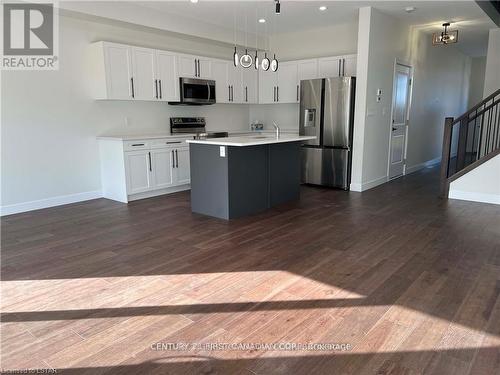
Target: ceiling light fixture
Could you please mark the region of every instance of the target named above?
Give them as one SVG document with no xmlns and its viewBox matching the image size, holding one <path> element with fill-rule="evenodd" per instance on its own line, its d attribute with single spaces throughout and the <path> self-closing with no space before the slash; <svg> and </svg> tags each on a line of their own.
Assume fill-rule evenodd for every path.
<svg viewBox="0 0 500 375">
<path fill-rule="evenodd" d="M 456 43 L 458 40 L 458 30 L 449 31 L 448 28 L 450 25 L 449 21 L 441 25 L 445 28 L 444 29 L 441 33 L 434 33 L 432 37 L 432 44 L 435 45 L 445 45 L 453 43 Z"/>
<path fill-rule="evenodd" d="M 275 0 L 275 12 L 276 14 L 280 14 L 281 13 L 281 9 L 280 0 Z"/>
<path fill-rule="evenodd" d="M 198 0 L 190 0 L 191 3 L 198 3 Z"/>
<path fill-rule="evenodd" d="M 416 9 L 416 8 L 412 6 L 409 6 L 405 8 L 405 10 L 407 13 L 411 13 L 415 11 Z"/>
<path fill-rule="evenodd" d="M 260 23 L 264 23 L 267 21 L 263 18 L 262 18 L 257 21 Z"/>
<path fill-rule="evenodd" d="M 320 11 L 324 11 L 328 9 L 326 6 L 320 6 L 319 9 Z"/>
</svg>

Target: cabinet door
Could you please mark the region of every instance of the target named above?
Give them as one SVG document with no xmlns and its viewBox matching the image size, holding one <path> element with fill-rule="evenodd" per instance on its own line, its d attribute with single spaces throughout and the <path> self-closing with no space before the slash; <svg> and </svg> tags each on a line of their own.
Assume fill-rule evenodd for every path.
<svg viewBox="0 0 500 375">
<path fill-rule="evenodd" d="M 212 63 L 212 77 L 216 82 L 216 103 L 228 103 L 230 99 L 229 79 L 228 75 L 229 69 L 229 62 L 223 61 L 214 60 Z"/>
<path fill-rule="evenodd" d="M 127 180 L 127 194 L 129 195 L 150 190 L 152 185 L 151 180 L 151 168 L 149 151 L 144 150 L 140 151 L 131 151 L 125 153 L 125 161 Z"/>
<path fill-rule="evenodd" d="M 344 76 L 356 76 L 357 60 L 357 56 L 346 56 L 344 60 L 344 64 L 343 69 Z"/>
<path fill-rule="evenodd" d="M 242 70 L 246 70 L 245 68 L 235 67 L 233 63 L 229 67 L 229 83 L 231 86 L 231 103 L 243 103 L 244 99 L 243 91 Z"/>
<path fill-rule="evenodd" d="M 293 62 L 283 63 L 279 66 L 277 73 L 278 86 L 277 101 L 280 103 L 297 103 L 299 100 L 299 92 L 297 70 L 297 63 Z"/>
<path fill-rule="evenodd" d="M 251 104 L 255 104 L 258 103 L 258 93 L 257 88 L 258 72 L 254 69 L 244 69 L 242 74 L 243 84 L 243 102 Z"/>
<path fill-rule="evenodd" d="M 159 93 L 159 100 L 166 101 L 179 101 L 179 92 L 180 88 L 178 76 L 178 67 L 177 56 L 172 53 L 164 51 L 156 51 L 156 75 Z"/>
<path fill-rule="evenodd" d="M 259 82 L 258 86 L 259 94 L 259 103 L 265 104 L 272 103 L 276 101 L 275 97 L 275 93 L 277 78 L 277 72 L 259 70 L 259 78 L 258 82 Z"/>
<path fill-rule="evenodd" d="M 156 189 L 171 187 L 174 183 L 174 172 L 173 174 L 175 163 L 174 150 L 169 148 L 151 150 L 152 174 L 152 187 Z"/>
<path fill-rule="evenodd" d="M 155 52 L 151 49 L 132 47 L 132 54 L 133 80 L 134 99 L 139 100 L 156 100 L 155 74 Z"/>
<path fill-rule="evenodd" d="M 211 67 L 211 59 L 206 58 L 202 57 L 197 57 L 198 61 L 198 77 L 201 78 L 207 79 L 212 78 Z"/>
<path fill-rule="evenodd" d="M 186 184 L 190 183 L 190 169 L 189 150 L 189 146 L 184 148 L 180 148 L 176 149 L 176 167 L 175 171 L 176 175 L 175 180 L 175 184 L 178 185 Z"/>
<path fill-rule="evenodd" d="M 318 72 L 318 62 L 317 58 L 312 60 L 303 60 L 298 62 L 298 76 L 299 84 L 301 80 L 306 80 L 315 79 L 319 77 Z"/>
<path fill-rule="evenodd" d="M 333 57 L 331 58 L 322 58 L 318 60 L 319 78 L 324 78 L 337 77 L 341 75 L 340 69 L 342 64 L 340 64 L 341 60 L 339 57 Z"/>
<path fill-rule="evenodd" d="M 178 57 L 179 67 L 179 76 L 182 77 L 196 77 L 197 69 L 197 59 L 195 56 L 185 55 L 181 55 Z"/>
<path fill-rule="evenodd" d="M 116 99 L 121 100 L 128 99 L 132 99 L 131 82 L 132 75 L 131 56 L 131 48 L 127 46 L 104 43 L 104 50 L 106 76 L 107 98 L 110 99 Z"/>
</svg>

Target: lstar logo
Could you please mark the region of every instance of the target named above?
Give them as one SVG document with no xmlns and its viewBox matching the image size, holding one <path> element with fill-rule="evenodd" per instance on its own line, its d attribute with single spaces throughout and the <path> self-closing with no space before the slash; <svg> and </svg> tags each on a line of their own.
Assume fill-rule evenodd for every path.
<svg viewBox="0 0 500 375">
<path fill-rule="evenodd" d="M 57 21 L 54 15 L 54 3 L 3 3 L 3 54 L 1 66 L 4 69 L 56 69 L 55 42 Z"/>
</svg>

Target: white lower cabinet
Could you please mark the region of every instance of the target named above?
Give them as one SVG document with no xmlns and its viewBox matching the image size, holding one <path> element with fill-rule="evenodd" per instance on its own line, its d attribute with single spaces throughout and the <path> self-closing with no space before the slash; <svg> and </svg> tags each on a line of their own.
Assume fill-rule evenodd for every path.
<svg viewBox="0 0 500 375">
<path fill-rule="evenodd" d="M 102 192 L 104 197 L 122 202 L 126 202 L 137 199 L 189 189 L 190 178 L 189 147 L 185 139 L 173 138 L 152 140 L 142 140 L 124 141 L 112 138 L 102 138 L 99 142 L 101 165 Z"/>
<path fill-rule="evenodd" d="M 125 153 L 125 166 L 127 178 L 127 191 L 129 195 L 139 193 L 150 190 L 152 185 L 152 182 L 150 170 L 150 155 L 148 151 L 144 151 L 130 151 Z"/>
<path fill-rule="evenodd" d="M 174 179 L 174 167 L 175 169 L 174 160 L 174 149 L 167 148 L 163 149 L 154 150 L 150 151 L 151 159 L 152 188 L 165 188 L 173 186 L 175 182 Z"/>
</svg>

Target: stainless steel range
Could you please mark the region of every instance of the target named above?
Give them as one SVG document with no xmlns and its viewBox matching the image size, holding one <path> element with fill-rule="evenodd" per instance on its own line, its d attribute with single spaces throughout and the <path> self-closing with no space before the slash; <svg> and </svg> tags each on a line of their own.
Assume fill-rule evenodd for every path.
<svg viewBox="0 0 500 375">
<path fill-rule="evenodd" d="M 228 132 L 206 132 L 206 122 L 205 118 L 201 117 L 171 117 L 170 120 L 170 129 L 172 134 L 194 134 L 194 139 L 219 138 L 228 137 Z"/>
</svg>

